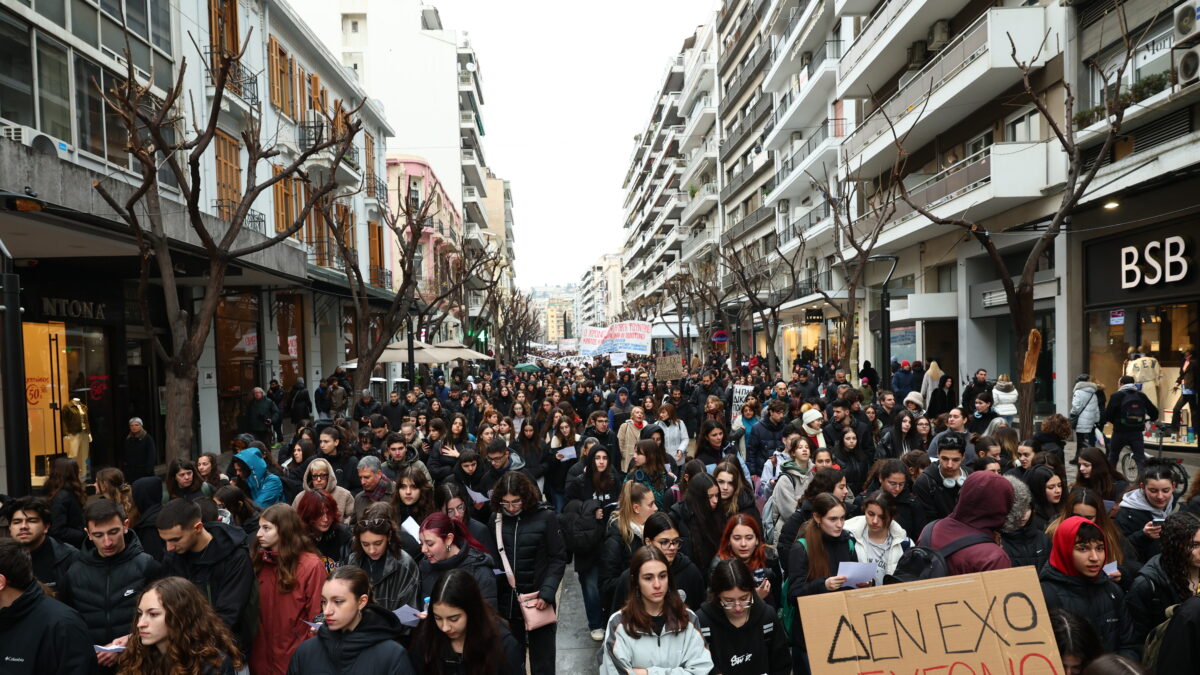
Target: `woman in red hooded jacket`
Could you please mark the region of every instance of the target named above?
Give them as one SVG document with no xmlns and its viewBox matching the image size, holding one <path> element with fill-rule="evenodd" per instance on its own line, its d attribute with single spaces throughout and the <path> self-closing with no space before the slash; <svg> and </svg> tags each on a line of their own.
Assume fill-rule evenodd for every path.
<svg viewBox="0 0 1200 675">
<path fill-rule="evenodd" d="M 1111 580 L 1103 569 L 1112 559 L 1106 551 L 1104 534 L 1094 523 L 1080 516 L 1073 516 L 1062 521 L 1055 530 L 1049 563 L 1040 574 L 1042 592 L 1048 609 L 1063 608 L 1074 612 L 1088 620 L 1097 631 L 1106 652 L 1115 652 L 1134 659 L 1138 658 L 1139 646 L 1134 636 L 1133 623 L 1125 605 L 1123 591 L 1117 583 Z"/>
<path fill-rule="evenodd" d="M 267 508 L 260 516 L 259 530 L 252 546 L 251 555 L 259 590 L 259 625 L 251 650 L 250 671 L 255 674 L 284 674 L 297 647 L 313 633 L 307 623 L 321 613 L 321 592 L 326 576 L 325 569 L 310 540 L 305 536 L 303 525 L 294 507 L 284 504 L 277 504 Z"/>
</svg>

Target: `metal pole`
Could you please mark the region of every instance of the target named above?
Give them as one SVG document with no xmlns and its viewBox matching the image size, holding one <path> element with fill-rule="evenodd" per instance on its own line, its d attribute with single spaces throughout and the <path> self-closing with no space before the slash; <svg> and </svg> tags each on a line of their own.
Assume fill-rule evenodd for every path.
<svg viewBox="0 0 1200 675">
<path fill-rule="evenodd" d="M 409 314 L 406 319 L 407 337 L 408 342 L 407 351 L 409 370 L 409 388 L 413 389 L 416 385 L 415 354 L 412 316 Z"/>
<path fill-rule="evenodd" d="M 26 387 L 25 382 L 23 332 L 21 323 L 20 280 L 14 270 L 13 259 L 6 247 L 0 241 L 0 261 L 2 272 L 0 276 L 0 311 L 4 315 L 0 319 L 3 350 L 0 361 L 3 372 L 3 406 L 7 493 L 20 495 L 31 493 L 28 416 L 24 404 Z"/>
<path fill-rule="evenodd" d="M 884 282 L 881 294 L 880 327 L 881 328 L 882 356 L 883 362 L 881 366 L 883 372 L 890 378 L 891 371 L 890 367 L 891 359 L 890 330 L 891 326 L 889 306 L 890 300 L 890 294 L 888 288 L 889 279 Z"/>
</svg>

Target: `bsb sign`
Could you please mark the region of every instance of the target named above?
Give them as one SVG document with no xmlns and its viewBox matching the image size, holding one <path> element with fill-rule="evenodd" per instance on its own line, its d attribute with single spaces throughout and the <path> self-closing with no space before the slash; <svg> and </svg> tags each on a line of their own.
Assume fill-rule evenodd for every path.
<svg viewBox="0 0 1200 675">
<path fill-rule="evenodd" d="M 1176 221 L 1171 224 L 1138 230 L 1133 233 L 1112 238 L 1101 238 L 1086 243 L 1084 250 L 1086 277 L 1085 298 L 1087 306 L 1126 305 L 1200 296 L 1200 272 L 1197 268 L 1196 243 L 1194 236 L 1184 233 L 1195 224 Z"/>
</svg>

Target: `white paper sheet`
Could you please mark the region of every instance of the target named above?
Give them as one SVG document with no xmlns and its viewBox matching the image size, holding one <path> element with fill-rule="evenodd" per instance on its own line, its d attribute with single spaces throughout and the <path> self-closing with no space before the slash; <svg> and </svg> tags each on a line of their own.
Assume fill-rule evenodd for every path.
<svg viewBox="0 0 1200 675">
<path fill-rule="evenodd" d="M 403 625 L 411 627 L 417 626 L 421 620 L 416 609 L 406 604 L 394 611 L 394 613 L 400 620 Z"/>
<path fill-rule="evenodd" d="M 411 535 L 414 540 L 419 540 L 419 525 L 410 515 L 401 525 L 403 530 Z"/>
<path fill-rule="evenodd" d="M 847 577 L 846 587 L 854 587 L 861 583 L 874 580 L 878 566 L 874 563 L 848 562 L 840 562 L 837 575 Z"/>
<path fill-rule="evenodd" d="M 125 646 L 117 645 L 106 646 L 98 645 L 94 645 L 94 649 L 95 653 L 118 653 L 123 652 L 127 649 Z"/>
<path fill-rule="evenodd" d="M 564 461 L 577 458 L 577 451 L 573 445 L 557 449 L 557 453 L 562 455 L 562 461 Z"/>
<path fill-rule="evenodd" d="M 1102 569 L 1105 574 L 1108 575 L 1114 574 L 1118 572 L 1118 564 L 1115 560 L 1105 565 Z"/>
<path fill-rule="evenodd" d="M 483 494 L 473 490 L 469 487 L 465 489 L 468 493 L 469 497 L 474 504 L 484 503 L 488 501 L 488 497 Z"/>
</svg>

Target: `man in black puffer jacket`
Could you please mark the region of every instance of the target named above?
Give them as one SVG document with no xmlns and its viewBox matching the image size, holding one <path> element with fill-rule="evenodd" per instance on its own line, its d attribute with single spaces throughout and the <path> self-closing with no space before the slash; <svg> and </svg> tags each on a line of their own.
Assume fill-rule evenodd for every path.
<svg viewBox="0 0 1200 675">
<path fill-rule="evenodd" d="M 29 555 L 16 540 L 0 540 L 0 574 L 6 582 L 0 592 L 0 659 L 5 675 L 39 675 L 47 673 L 86 673 L 96 660 L 85 623 L 76 611 L 49 596 L 35 579 Z"/>
<path fill-rule="evenodd" d="M 609 451 L 610 456 L 614 453 L 619 454 L 620 450 L 616 434 L 608 427 L 608 419 L 606 413 L 602 411 L 595 411 L 590 417 L 588 425 L 581 434 L 581 438 L 596 438 L 600 445 Z"/>
<path fill-rule="evenodd" d="M 141 589 L 162 575 L 161 564 L 143 550 L 136 534 L 129 529 L 129 523 L 121 506 L 112 500 L 100 499 L 85 508 L 85 521 L 89 538 L 85 543 L 80 559 L 65 574 L 58 587 L 58 599 L 79 611 L 87 626 L 91 641 L 94 645 L 107 645 L 119 637 L 128 636 Z M 111 672 L 119 659 L 118 653 L 102 653 L 97 655 L 97 666 L 92 672 Z"/>
</svg>

